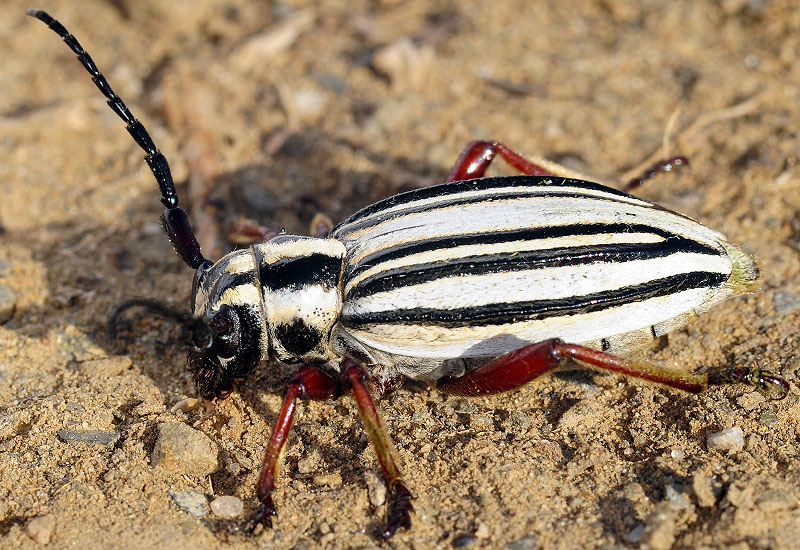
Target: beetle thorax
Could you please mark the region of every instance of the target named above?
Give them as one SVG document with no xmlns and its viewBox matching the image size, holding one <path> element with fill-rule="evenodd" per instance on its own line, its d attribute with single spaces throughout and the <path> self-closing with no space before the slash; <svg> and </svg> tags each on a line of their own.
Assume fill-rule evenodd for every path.
<svg viewBox="0 0 800 550">
<path fill-rule="evenodd" d="M 331 350 L 329 338 L 331 331 L 341 315 L 342 301 L 340 280 L 345 249 L 343 244 L 333 239 L 320 239 L 292 236 L 280 236 L 252 247 L 259 284 L 262 292 L 262 305 L 269 335 L 270 357 L 285 363 L 322 363 L 336 359 L 338 355 Z"/>
</svg>

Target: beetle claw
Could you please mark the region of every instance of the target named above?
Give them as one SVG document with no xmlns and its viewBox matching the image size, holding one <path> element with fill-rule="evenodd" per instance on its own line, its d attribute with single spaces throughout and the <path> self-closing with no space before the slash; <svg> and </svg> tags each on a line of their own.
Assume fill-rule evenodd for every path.
<svg viewBox="0 0 800 550">
<path fill-rule="evenodd" d="M 410 514 L 414 510 L 411 501 L 414 497 L 401 480 L 397 480 L 391 488 L 387 514 L 386 524 L 380 528 L 378 534 L 380 539 L 387 540 L 393 536 L 401 527 L 409 529 L 411 525 L 411 519 Z"/>
<path fill-rule="evenodd" d="M 253 535 L 260 524 L 266 529 L 270 529 L 273 527 L 272 516 L 276 516 L 277 514 L 272 498 L 268 495 L 260 504 L 256 511 L 247 519 L 241 522 L 233 524 L 231 531 L 233 534 L 248 535 Z"/>
</svg>

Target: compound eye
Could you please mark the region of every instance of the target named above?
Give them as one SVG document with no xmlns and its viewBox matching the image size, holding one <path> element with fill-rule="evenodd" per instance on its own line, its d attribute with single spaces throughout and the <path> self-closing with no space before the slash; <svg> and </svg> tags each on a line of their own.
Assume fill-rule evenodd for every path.
<svg viewBox="0 0 800 550">
<path fill-rule="evenodd" d="M 220 358 L 231 358 L 235 356 L 238 350 L 239 344 L 239 320 L 235 310 L 224 305 L 217 314 L 212 319 L 209 323 L 209 328 L 213 337 L 212 349 Z"/>
</svg>

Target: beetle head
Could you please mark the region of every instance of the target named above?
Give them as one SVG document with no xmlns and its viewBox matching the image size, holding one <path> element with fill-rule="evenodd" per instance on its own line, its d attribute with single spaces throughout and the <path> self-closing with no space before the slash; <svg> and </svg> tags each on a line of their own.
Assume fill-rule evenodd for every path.
<svg viewBox="0 0 800 550">
<path fill-rule="evenodd" d="M 212 265 L 204 264 L 199 267 L 195 275 L 192 296 L 192 312 L 202 328 L 192 330 L 192 347 L 187 358 L 198 393 L 203 398 L 226 397 L 232 390 L 234 380 L 245 377 L 254 370 L 261 360 L 266 359 L 268 345 L 260 293 L 257 287 L 253 257 L 250 250 L 239 250 L 228 254 Z"/>
</svg>

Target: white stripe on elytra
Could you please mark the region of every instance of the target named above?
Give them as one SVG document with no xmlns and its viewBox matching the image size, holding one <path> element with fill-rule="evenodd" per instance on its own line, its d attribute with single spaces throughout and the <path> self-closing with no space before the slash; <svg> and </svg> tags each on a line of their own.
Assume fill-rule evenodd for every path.
<svg viewBox="0 0 800 550">
<path fill-rule="evenodd" d="M 633 196 L 618 195 L 611 191 L 605 191 L 601 189 L 592 189 L 574 186 L 532 185 L 500 187 L 478 190 L 469 190 L 420 199 L 388 207 L 358 219 L 354 223 L 359 224 L 371 221 L 377 218 L 409 209 L 422 208 L 430 208 L 453 201 L 467 199 L 475 199 L 483 197 L 489 200 L 495 197 L 499 197 L 505 194 L 523 194 L 533 197 L 556 193 L 565 195 L 574 194 L 586 195 L 600 199 L 611 200 L 617 202 L 637 205 L 647 207 L 653 207 L 651 203 Z M 346 224 L 336 233 L 348 231 Z"/>
</svg>

